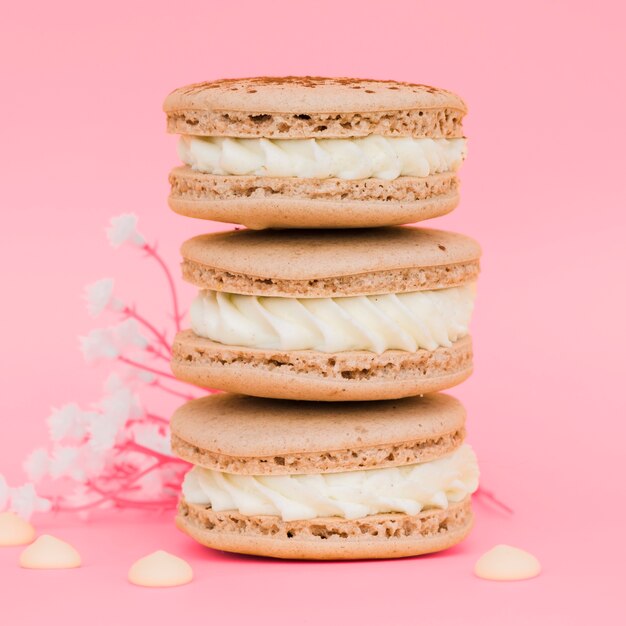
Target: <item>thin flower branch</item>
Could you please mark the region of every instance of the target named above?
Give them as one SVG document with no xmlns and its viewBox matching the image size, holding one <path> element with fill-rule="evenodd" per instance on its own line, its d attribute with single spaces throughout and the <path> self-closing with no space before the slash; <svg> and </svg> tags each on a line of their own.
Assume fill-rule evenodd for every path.
<svg viewBox="0 0 626 626">
<path fill-rule="evenodd" d="M 137 361 L 131 359 L 120 354 L 117 358 L 120 362 L 140 370 L 159 376 L 174 380 L 178 380 L 173 374 L 156 369 Z"/>
<path fill-rule="evenodd" d="M 163 361 L 170 363 L 171 357 L 162 353 L 156 348 L 154 346 L 148 345 L 145 349 L 150 355 Z"/>
<path fill-rule="evenodd" d="M 112 498 L 113 502 L 120 507 L 125 508 L 132 508 L 144 510 L 159 511 L 166 511 L 175 507 L 177 499 L 174 495 L 171 498 L 152 501 L 143 500 L 143 501 L 136 500 L 118 497 L 117 496 Z"/>
<path fill-rule="evenodd" d="M 166 461 L 159 460 L 142 470 L 137 472 L 126 480 L 123 485 L 118 488 L 117 493 L 126 491 L 135 483 L 148 474 L 159 468 L 163 466 Z"/>
<path fill-rule="evenodd" d="M 140 452 L 148 456 L 151 456 L 159 460 L 163 463 L 181 464 L 186 466 L 190 465 L 187 462 L 179 458 L 167 455 L 146 447 L 134 441 L 130 441 L 125 445 L 124 449 L 130 451 L 135 451 Z"/>
<path fill-rule="evenodd" d="M 156 422 L 165 426 L 169 425 L 169 420 L 160 416 L 150 413 L 146 413 L 145 416 L 148 419 L 154 422 Z"/>
<path fill-rule="evenodd" d="M 152 381 L 151 386 L 155 387 L 167 393 L 179 398 L 189 401 L 195 399 L 194 395 L 184 393 L 170 388 L 162 384 L 158 378 L 156 378 Z"/>
<path fill-rule="evenodd" d="M 161 332 L 151 323 L 141 315 L 137 311 L 135 307 L 124 306 L 122 313 L 126 316 L 134 319 L 152 333 L 155 338 L 161 345 L 165 349 L 168 354 L 171 354 L 171 347 L 167 340 L 166 336 Z"/>
<path fill-rule="evenodd" d="M 120 355 L 116 359 L 126 364 L 139 370 L 153 374 L 157 376 L 161 376 L 177 382 L 183 384 L 191 386 L 200 389 L 205 392 L 214 393 L 214 390 L 209 389 L 178 379 L 172 374 L 151 367 L 139 362 Z"/>
<path fill-rule="evenodd" d="M 514 514 L 514 510 L 505 503 L 498 498 L 492 491 L 486 489 L 481 485 L 475 493 L 474 496 L 480 499 L 481 498 L 486 500 L 490 502 L 497 507 L 509 514 Z"/>
<path fill-rule="evenodd" d="M 166 264 L 157 251 L 156 246 L 151 246 L 148 244 L 144 244 L 143 248 L 147 254 L 153 258 L 160 266 L 164 273 L 169 286 L 171 295 L 174 315 L 174 321 L 176 329 L 176 332 L 180 332 L 181 328 L 182 316 L 180 312 L 176 287 L 171 273 Z"/>
</svg>

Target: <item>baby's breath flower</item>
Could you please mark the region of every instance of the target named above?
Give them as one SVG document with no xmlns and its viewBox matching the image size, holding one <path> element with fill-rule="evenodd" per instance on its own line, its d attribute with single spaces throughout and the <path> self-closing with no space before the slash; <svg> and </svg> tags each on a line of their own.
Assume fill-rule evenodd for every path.
<svg viewBox="0 0 626 626">
<path fill-rule="evenodd" d="M 57 409 L 53 409 L 50 415 L 47 419 L 50 435 L 53 441 L 59 441 L 65 439 L 71 439 L 78 440 L 85 436 L 90 413 L 81 410 L 76 403 L 69 403 Z"/>
<path fill-rule="evenodd" d="M 104 278 L 86 286 L 84 290 L 84 297 L 87 303 L 87 307 L 89 314 L 93 317 L 97 317 L 108 307 L 119 312 L 123 307 L 123 303 L 119 300 L 113 297 L 114 281 L 110 278 Z"/>
<path fill-rule="evenodd" d="M 74 446 L 67 446 L 57 445 L 54 449 L 49 465 L 49 473 L 52 478 L 69 477 L 80 479 L 83 475 L 76 463 L 78 459 L 78 448 Z"/>
<path fill-rule="evenodd" d="M 116 325 L 105 328 L 94 329 L 87 336 L 79 337 L 81 350 L 86 361 L 91 362 L 101 359 L 116 359 L 124 349 L 131 347 L 146 349 L 148 341 L 139 331 L 139 326 L 136 320 L 129 318 Z"/>
<path fill-rule="evenodd" d="M 79 456 L 77 462 L 81 470 L 83 476 L 82 480 L 93 478 L 99 476 L 103 473 L 106 465 L 106 451 L 95 449 L 87 443 L 79 446 Z"/>
<path fill-rule="evenodd" d="M 10 489 L 11 510 L 24 519 L 28 520 L 34 512 L 44 512 L 50 510 L 51 506 L 51 502 L 45 498 L 39 497 L 32 483 L 27 483 L 22 486 Z"/>
<path fill-rule="evenodd" d="M 104 385 L 104 389 L 106 393 L 113 393 L 121 388 L 127 388 L 123 380 L 119 374 L 112 372 L 105 381 Z"/>
<path fill-rule="evenodd" d="M 134 438 L 136 442 L 145 447 L 158 453 L 171 456 L 172 454 L 169 437 L 161 433 L 159 427 L 153 424 L 143 424 L 135 427 L 134 432 Z"/>
<path fill-rule="evenodd" d="M 9 488 L 4 476 L 0 473 L 0 511 L 4 511 L 7 507 L 9 502 Z"/>
<path fill-rule="evenodd" d="M 140 482 L 142 498 L 150 499 L 156 499 L 163 496 L 163 478 L 160 472 L 150 472 L 141 478 Z"/>
<path fill-rule="evenodd" d="M 141 408 L 135 395 L 129 387 L 123 386 L 110 392 L 101 400 L 100 405 L 104 416 L 116 424 L 120 428 L 124 427 L 129 418 L 140 415 L 141 413 Z"/>
<path fill-rule="evenodd" d="M 136 229 L 138 219 L 136 215 L 132 214 L 123 214 L 112 218 L 106 232 L 111 245 L 116 248 L 127 242 L 135 246 L 140 247 L 145 244 L 145 239 Z"/>
<path fill-rule="evenodd" d="M 118 345 L 122 348 L 129 346 L 135 346 L 143 349 L 148 345 L 148 341 L 146 339 L 139 331 L 139 326 L 136 320 L 130 318 L 111 328 L 113 329 Z"/>
<path fill-rule="evenodd" d="M 151 372 L 146 371 L 133 366 L 125 366 L 121 364 L 118 371 L 122 373 L 123 379 L 128 383 L 135 386 L 142 383 L 147 384 L 154 382 L 157 377 Z M 136 355 L 134 360 L 141 364 L 144 362 L 143 353 Z"/>
<path fill-rule="evenodd" d="M 140 370 L 135 372 L 135 375 L 137 379 L 144 383 L 149 384 L 155 381 L 156 377 L 153 373 L 145 371 Z"/>
<path fill-rule="evenodd" d="M 79 337 L 80 343 L 80 348 L 86 361 L 91 362 L 101 359 L 113 359 L 120 355 L 115 342 L 115 336 L 110 328 L 93 329 L 86 337 Z"/>
<path fill-rule="evenodd" d="M 112 449 L 115 445 L 119 427 L 114 421 L 103 415 L 99 415 L 91 421 L 89 428 L 89 445 L 94 451 L 103 452 Z"/>
<path fill-rule="evenodd" d="M 71 507 L 80 507 L 99 499 L 101 497 L 88 489 L 84 484 L 78 483 L 71 492 L 65 495 L 63 499 L 65 504 Z"/>
<path fill-rule="evenodd" d="M 23 467 L 29 479 L 34 482 L 37 482 L 47 474 L 49 470 L 49 459 L 47 451 L 43 448 L 39 448 L 30 453 L 30 454 L 23 463 Z"/>
</svg>

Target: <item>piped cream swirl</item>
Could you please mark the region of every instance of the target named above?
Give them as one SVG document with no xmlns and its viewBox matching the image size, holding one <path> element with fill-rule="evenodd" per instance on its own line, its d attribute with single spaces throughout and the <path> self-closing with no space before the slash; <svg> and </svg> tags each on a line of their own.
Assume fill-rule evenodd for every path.
<svg viewBox="0 0 626 626">
<path fill-rule="evenodd" d="M 456 170 L 466 156 L 466 142 L 465 138 L 439 139 L 402 137 L 394 138 L 371 135 L 365 138 L 343 139 L 287 139 L 283 140 L 182 136 L 178 145 L 180 159 L 195 170 L 216 175 L 244 175 L 282 177 L 359 179 L 372 178 L 392 180 L 401 176 L 427 177 L 431 174 Z"/>
<path fill-rule="evenodd" d="M 272 476 L 249 476 L 229 474 L 195 466 L 185 477 L 182 490 L 186 502 L 210 506 L 216 511 L 236 510 L 245 515 L 276 515 L 286 521 L 312 519 L 317 517 L 334 516 L 353 519 L 381 513 L 403 513 L 414 515 L 427 508 L 447 508 L 449 503 L 459 502 L 478 488 L 479 472 L 476 457 L 470 446 L 465 444 L 451 454 L 433 461 L 400 467 L 325 474 Z"/>
<path fill-rule="evenodd" d="M 396 294 L 331 298 L 295 298 L 250 296 L 202 290 L 192 303 L 190 311 L 191 327 L 195 334 L 224 344 L 265 349 L 294 350 L 315 350 L 327 353 L 355 350 L 371 351 L 379 354 L 391 348 L 413 352 L 420 349 L 434 350 L 441 346 L 450 347 L 453 342 L 467 334 L 475 296 L 474 283 L 452 288 Z"/>
</svg>

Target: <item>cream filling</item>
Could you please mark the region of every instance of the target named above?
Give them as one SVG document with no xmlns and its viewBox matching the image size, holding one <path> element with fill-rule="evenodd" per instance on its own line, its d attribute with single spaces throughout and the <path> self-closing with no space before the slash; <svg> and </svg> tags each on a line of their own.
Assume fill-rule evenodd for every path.
<svg viewBox="0 0 626 626">
<path fill-rule="evenodd" d="M 181 136 L 178 146 L 179 155 L 182 161 L 195 170 L 216 175 L 240 175 L 281 177 L 358 179 L 375 178 L 390 180 L 403 176 L 425 177 L 437 173 L 455 171 L 466 157 L 466 142 L 465 138 L 439 139 L 403 137 L 393 138 L 371 135 L 365 138 L 343 139 L 248 139 L 213 137 Z"/>
<path fill-rule="evenodd" d="M 182 488 L 185 500 L 189 503 L 211 506 L 216 511 L 236 510 L 245 515 L 270 515 L 279 516 L 286 521 L 312 519 L 317 517 L 336 516 L 353 519 L 381 513 L 405 513 L 414 516 L 424 509 L 433 508 L 445 509 L 451 503 L 461 501 L 478 488 L 479 471 L 475 454 L 469 445 L 465 444 L 451 454 L 433 461 L 400 467 L 322 474 L 312 474 L 256 476 L 235 475 L 195 466 L 185 477 Z"/>
<path fill-rule="evenodd" d="M 412 352 L 422 348 L 431 351 L 443 346 L 447 347 L 467 334 L 475 296 L 475 283 L 452 288 L 396 294 L 331 298 L 291 298 L 242 295 L 202 290 L 194 300 L 190 309 L 191 327 L 195 334 L 223 344 L 265 349 L 288 350 L 313 350 L 328 353 L 356 350 L 372 351 L 379 354 L 390 348 Z"/>
</svg>

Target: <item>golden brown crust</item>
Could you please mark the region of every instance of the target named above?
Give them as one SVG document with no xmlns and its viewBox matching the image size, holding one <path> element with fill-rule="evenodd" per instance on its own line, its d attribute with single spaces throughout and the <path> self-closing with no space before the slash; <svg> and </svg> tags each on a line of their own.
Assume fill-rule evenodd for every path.
<svg viewBox="0 0 626 626">
<path fill-rule="evenodd" d="M 396 514 L 384 514 L 349 520 L 337 517 L 287 522 L 276 516 L 245 516 L 235 511 L 215 512 L 208 506 L 193 505 L 181 500 L 176 521 L 178 527 L 203 545 L 219 550 L 279 558 L 332 560 L 341 559 L 390 558 L 413 556 L 447 549 L 464 539 L 472 528 L 471 500 L 468 496 L 463 502 L 453 503 L 446 509 L 428 509 L 416 515 Z"/>
<path fill-rule="evenodd" d="M 176 335 L 173 348 L 172 371 L 178 378 L 200 386 L 262 397 L 318 401 L 338 401 L 395 399 L 443 390 L 459 384 L 471 374 L 472 366 L 471 340 L 469 336 L 457 341 L 449 348 L 441 347 L 433 351 L 421 350 L 414 352 L 389 350 L 379 355 L 367 351 L 344 352 L 330 354 L 307 350 L 297 351 L 274 351 L 223 345 L 197 336 L 188 329 Z"/>
<path fill-rule="evenodd" d="M 393 81 L 379 81 L 343 78 L 301 77 L 260 77 L 244 79 L 229 79 L 195 84 L 177 89 L 166 98 L 163 107 L 167 115 L 168 132 L 183 134 L 213 136 L 292 138 L 313 137 L 350 137 L 377 134 L 389 136 L 438 137 L 462 137 L 462 120 L 467 110 L 464 102 L 453 93 L 433 87 Z"/>
<path fill-rule="evenodd" d="M 176 212 L 184 216 L 240 224 L 252 229 L 277 228 L 360 228 L 396 225 L 417 222 L 446 214 L 457 206 L 459 199 L 459 180 L 453 172 L 437 174 L 422 178 L 402 177 L 389 181 L 378 179 L 344 180 L 335 178 L 323 179 L 308 179 L 289 177 L 219 176 L 195 171 L 186 166 L 173 169 L 169 178 L 171 186 L 169 205 Z"/>
</svg>

